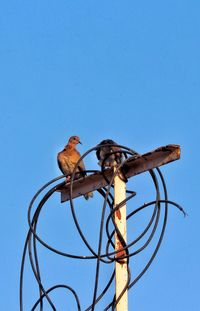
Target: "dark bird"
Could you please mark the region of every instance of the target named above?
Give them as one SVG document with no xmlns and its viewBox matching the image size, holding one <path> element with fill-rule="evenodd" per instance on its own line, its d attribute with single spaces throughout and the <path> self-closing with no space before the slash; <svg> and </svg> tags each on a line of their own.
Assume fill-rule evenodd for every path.
<svg viewBox="0 0 200 311">
<path fill-rule="evenodd" d="M 123 159 L 123 155 L 121 152 L 117 152 L 117 151 L 121 151 L 121 148 L 117 146 L 117 143 L 110 139 L 108 139 L 101 141 L 97 146 L 99 147 L 96 152 L 96 155 L 99 161 L 98 163 L 101 167 L 102 165 L 105 167 L 112 167 L 117 164 L 119 164 L 121 163 Z M 102 144 L 102 148 L 101 146 Z"/>
<path fill-rule="evenodd" d="M 76 150 L 76 145 L 80 143 L 81 145 L 80 138 L 77 136 L 74 136 L 70 137 L 68 142 L 67 144 L 62 151 L 58 153 L 57 157 L 58 165 L 61 171 L 64 175 L 70 175 L 66 177 L 68 183 L 71 177 L 70 174 L 72 174 L 77 163 L 81 156 L 77 149 Z M 81 160 L 78 165 L 75 172 L 75 179 L 86 176 L 85 167 L 83 160 Z M 85 199 L 90 199 L 88 198 L 93 197 L 93 194 L 94 193 L 90 192 L 84 195 Z"/>
</svg>

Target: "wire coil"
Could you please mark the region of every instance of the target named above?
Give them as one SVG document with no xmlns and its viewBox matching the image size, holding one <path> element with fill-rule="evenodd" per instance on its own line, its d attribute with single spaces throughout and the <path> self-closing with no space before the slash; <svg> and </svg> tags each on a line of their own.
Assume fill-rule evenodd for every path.
<svg viewBox="0 0 200 311">
<path fill-rule="evenodd" d="M 124 157 L 124 161 L 120 164 L 110 180 L 107 186 L 101 189 L 97 190 L 103 198 L 98 244 L 97 251 L 90 245 L 86 237 L 82 231 L 76 214 L 73 196 L 73 183 L 75 179 L 75 172 L 80 161 L 88 156 L 92 152 L 97 150 L 101 147 L 98 145 L 85 152 L 77 163 L 71 176 L 70 183 L 70 207 L 74 223 L 81 238 L 90 253 L 88 256 L 66 253 L 53 247 L 41 239 L 37 232 L 37 225 L 42 209 L 51 196 L 66 183 L 59 181 L 67 176 L 63 175 L 53 179 L 40 188 L 31 200 L 28 210 L 28 220 L 29 228 L 24 247 L 21 264 L 20 279 L 20 311 L 24 311 L 23 292 L 23 287 L 25 259 L 28 253 L 29 260 L 32 270 L 39 288 L 39 297 L 30 310 L 33 311 L 38 307 L 43 311 L 44 307 L 43 301 L 45 298 L 52 310 L 56 311 L 57 309 L 50 295 L 54 291 L 63 288 L 72 294 L 76 302 L 77 310 L 82 311 L 80 300 L 75 290 L 68 285 L 58 284 L 47 289 L 45 289 L 41 278 L 40 267 L 37 251 L 37 241 L 46 248 L 58 255 L 77 260 L 96 260 L 96 270 L 92 301 L 92 304 L 87 307 L 84 311 L 93 311 L 99 302 L 105 295 L 113 282 L 115 277 L 115 269 L 102 292 L 98 296 L 99 274 L 100 264 L 112 264 L 118 260 L 127 259 L 127 266 L 128 280 L 126 285 L 117 300 L 113 294 L 113 299 L 105 306 L 104 311 L 109 310 L 114 310 L 117 304 L 127 289 L 131 289 L 144 274 L 150 266 L 154 259 L 160 247 L 164 235 L 167 222 L 168 212 L 168 206 L 173 205 L 186 215 L 182 207 L 178 204 L 168 199 L 166 183 L 162 174 L 159 168 L 149 171 L 156 193 L 155 200 L 146 203 L 131 211 L 127 216 L 127 221 L 150 206 L 154 206 L 152 214 L 148 223 L 141 233 L 132 241 L 127 244 L 123 238 L 115 222 L 114 217 L 115 212 L 135 196 L 135 192 L 127 189 L 127 198 L 115 207 L 112 192 L 113 182 L 115 175 L 126 162 L 128 156 L 137 156 L 137 152 L 125 146 L 116 145 L 122 149 L 117 153 L 121 152 Z M 156 245 L 148 262 L 139 274 L 133 280 L 131 277 L 129 263 L 132 257 L 143 251 L 150 243 L 155 235 L 159 223 L 161 223 L 161 231 Z M 122 256 L 116 253 L 122 252 L 122 248 L 116 252 L 113 240 L 114 234 L 117 234 L 119 240 L 123 248 L 123 252 Z M 106 251 L 102 253 L 102 242 L 104 231 L 104 226 L 107 238 Z M 132 251 L 132 246 L 136 246 L 138 242 L 149 233 L 143 245 Z M 43 197 L 36 206 L 36 199 L 44 193 Z M 104 172 L 105 168 L 102 162 L 101 173 L 106 178 Z M 164 216 L 161 221 L 161 207 L 164 207 Z M 96 172 L 96 170 L 90 170 L 85 172 L 90 174 Z M 105 214 L 107 207 L 110 210 L 106 219 Z M 112 224 L 113 229 L 110 233 L 110 224 Z M 52 185 L 49 191 L 45 190 Z M 161 189 L 163 193 L 163 199 L 161 196 Z M 35 208 L 34 213 L 31 211 Z"/>
</svg>

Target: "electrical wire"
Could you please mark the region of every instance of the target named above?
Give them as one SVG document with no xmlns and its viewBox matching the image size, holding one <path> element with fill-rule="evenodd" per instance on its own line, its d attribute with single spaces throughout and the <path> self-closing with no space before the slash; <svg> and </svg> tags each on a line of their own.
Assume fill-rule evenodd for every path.
<svg viewBox="0 0 200 311">
<path fill-rule="evenodd" d="M 52 310 L 57 311 L 56 306 L 52 299 L 51 294 L 54 290 L 64 288 L 72 293 L 77 305 L 77 310 L 81 311 L 81 302 L 75 290 L 67 285 L 55 285 L 46 290 L 45 288 L 40 269 L 40 262 L 37 249 L 39 244 L 58 255 L 75 260 L 96 260 L 96 267 L 94 284 L 92 302 L 84 311 L 94 311 L 97 305 L 107 293 L 115 279 L 115 266 L 113 266 L 113 271 L 111 276 L 103 290 L 98 294 L 99 287 L 100 265 L 105 264 L 115 265 L 115 262 L 125 259 L 127 264 L 127 281 L 122 291 L 117 298 L 113 294 L 113 299 L 104 307 L 104 311 L 109 310 L 115 310 L 116 306 L 125 292 L 133 287 L 149 268 L 153 261 L 159 249 L 164 236 L 167 222 L 168 210 L 169 205 L 176 207 L 186 216 L 185 212 L 181 206 L 172 200 L 168 200 L 167 189 L 164 178 L 159 168 L 149 171 L 156 193 L 155 200 L 148 202 L 137 208 L 132 210 L 126 217 L 127 221 L 142 211 L 153 205 L 153 210 L 148 223 L 141 233 L 133 240 L 127 244 L 122 235 L 115 221 L 115 214 L 124 204 L 133 199 L 136 194 L 133 190 L 126 190 L 127 198 L 115 206 L 112 191 L 115 176 L 120 173 L 126 178 L 123 168 L 128 160 L 130 156 L 136 157 L 140 154 L 129 148 L 121 145 L 114 145 L 120 148 L 120 150 L 107 154 L 102 163 L 101 173 L 107 183 L 106 187 L 97 190 L 103 199 L 99 232 L 97 251 L 89 244 L 87 238 L 83 232 L 77 217 L 73 196 L 73 185 L 76 178 L 76 169 L 81 161 L 92 152 L 93 152 L 106 145 L 98 145 L 86 151 L 76 164 L 73 172 L 70 176 L 70 207 L 74 223 L 79 234 L 90 255 L 79 255 L 68 252 L 64 252 L 51 246 L 41 238 L 37 232 L 37 225 L 42 209 L 53 194 L 65 186 L 65 181 L 57 182 L 70 175 L 63 175 L 53 179 L 40 188 L 33 197 L 28 208 L 28 220 L 29 228 L 25 242 L 22 257 L 20 275 L 20 311 L 24 311 L 23 293 L 24 283 L 24 273 L 26 257 L 28 257 L 33 274 L 38 285 L 39 293 L 39 297 L 30 310 L 34 311 L 39 305 L 40 311 L 44 311 L 44 306 L 43 301 L 46 300 Z M 131 257 L 135 256 L 148 247 L 155 236 L 161 221 L 161 227 L 157 243 L 147 263 L 140 273 L 132 280 L 130 269 L 130 263 Z M 105 175 L 105 162 L 107 157 L 117 154 L 123 154 L 123 159 L 109 180 Z M 113 239 L 116 235 L 122 247 L 116 252 Z M 133 246 L 146 237 L 146 239 L 142 246 L 132 251 Z M 105 251 L 102 250 L 103 237 L 107 239 Z M 100 171 L 94 170 L 87 170 L 85 174 L 92 174 Z M 164 203 L 164 218 L 161 220 L 161 209 Z M 38 204 L 35 203 L 39 196 L 42 196 Z M 161 197 L 161 190 L 163 191 L 164 197 Z M 110 233 L 110 227 L 114 228 Z"/>
</svg>

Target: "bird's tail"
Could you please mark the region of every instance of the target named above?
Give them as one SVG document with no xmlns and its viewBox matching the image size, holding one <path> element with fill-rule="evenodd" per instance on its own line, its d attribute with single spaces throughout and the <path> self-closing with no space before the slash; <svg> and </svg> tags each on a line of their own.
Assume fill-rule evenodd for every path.
<svg viewBox="0 0 200 311">
<path fill-rule="evenodd" d="M 89 192 L 85 194 L 84 197 L 87 201 L 88 199 L 93 197 L 93 192 Z"/>
</svg>

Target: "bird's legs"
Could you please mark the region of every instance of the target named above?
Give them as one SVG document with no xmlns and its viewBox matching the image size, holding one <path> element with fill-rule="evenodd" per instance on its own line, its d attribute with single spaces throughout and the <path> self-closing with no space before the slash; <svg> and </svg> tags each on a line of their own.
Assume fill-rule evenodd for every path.
<svg viewBox="0 0 200 311">
<path fill-rule="evenodd" d="M 66 179 L 66 183 L 70 182 L 71 178 L 71 176 L 67 176 Z"/>
<path fill-rule="evenodd" d="M 73 180 L 75 181 L 76 180 L 80 178 L 80 176 L 81 178 L 80 173 L 75 173 Z M 71 180 L 71 175 L 67 175 L 69 176 L 66 176 L 66 183 L 69 183 Z"/>
</svg>

